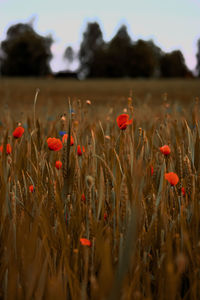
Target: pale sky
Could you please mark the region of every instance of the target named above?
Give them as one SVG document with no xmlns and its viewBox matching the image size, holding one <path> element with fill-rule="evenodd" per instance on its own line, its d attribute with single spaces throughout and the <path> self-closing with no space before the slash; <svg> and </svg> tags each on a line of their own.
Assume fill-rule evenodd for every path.
<svg viewBox="0 0 200 300">
<path fill-rule="evenodd" d="M 134 41 L 140 38 L 147 40 L 151 38 L 159 46 L 165 51 L 171 51 L 179 48 L 183 53 L 187 64 L 190 69 L 194 70 L 196 63 L 197 39 L 200 38 L 200 0 L 119 0 L 71 0 L 0 0 L 0 41 L 5 39 L 7 29 L 12 25 L 21 22 L 28 22 L 34 18 L 34 29 L 39 33 L 43 35 L 51 34 L 55 41 L 52 47 L 54 57 L 51 63 L 51 67 L 55 71 L 65 68 L 66 64 L 62 58 L 65 48 L 69 45 L 78 50 L 87 22 L 98 21 L 101 26 L 105 41 L 110 40 L 122 24 L 127 25 L 129 33 Z"/>
</svg>

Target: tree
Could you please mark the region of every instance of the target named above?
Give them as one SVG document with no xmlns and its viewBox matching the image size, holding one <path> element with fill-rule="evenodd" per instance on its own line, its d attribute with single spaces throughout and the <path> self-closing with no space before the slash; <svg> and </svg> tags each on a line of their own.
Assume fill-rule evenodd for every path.
<svg viewBox="0 0 200 300">
<path fill-rule="evenodd" d="M 129 75 L 130 60 L 130 56 L 132 51 L 132 42 L 125 25 L 122 25 L 113 38 L 108 44 L 107 51 L 107 64 L 106 73 L 105 75 L 109 77 L 124 77 Z"/>
<path fill-rule="evenodd" d="M 197 56 L 196 54 L 197 59 L 197 63 L 196 68 L 197 72 L 197 76 L 200 77 L 200 38 L 197 43 Z"/>
<path fill-rule="evenodd" d="M 122 25 L 110 42 L 106 43 L 104 42 L 101 30 L 98 24 L 96 23 L 88 23 L 86 30 L 83 35 L 83 41 L 82 41 L 79 53 L 80 65 L 80 74 L 84 77 L 144 77 L 148 78 L 153 77 L 192 77 L 192 74 L 186 66 L 184 58 L 181 51 L 174 51 L 170 53 L 165 53 L 157 46 L 156 46 L 152 40 L 149 41 L 139 40 L 133 43 L 125 25 Z M 200 75 L 200 41 L 199 44 L 199 48 L 197 56 L 198 62 L 197 68 Z"/>
<path fill-rule="evenodd" d="M 131 54 L 129 58 L 129 76 L 132 77 L 158 77 L 160 74 L 160 63 L 161 53 L 162 53 L 161 49 L 154 44 L 153 41 L 145 41 L 140 39 L 132 46 L 132 50 Z"/>
<path fill-rule="evenodd" d="M 30 24 L 24 24 L 20 23 L 10 27 L 7 32 L 7 36 L 5 40 L 1 43 L 1 47 L 2 53 L 0 60 L 1 71 L 2 75 L 11 76 L 40 76 L 45 75 L 50 73 L 50 68 L 49 63 L 52 56 L 50 48 L 53 41 L 52 41 L 51 37 L 43 37 L 36 33 Z"/>
<path fill-rule="evenodd" d="M 177 51 L 172 51 L 171 53 L 167 53 L 162 56 L 161 61 L 161 76 L 166 77 L 184 77 L 188 75 L 189 73 L 185 63 L 185 60 L 181 51 L 179 50 L 175 50 Z"/>
<path fill-rule="evenodd" d="M 101 32 L 98 23 L 89 23 L 82 42 L 79 54 L 81 65 L 81 71 L 86 73 L 87 77 L 143 77 L 160 76 L 160 60 L 162 52 L 160 48 L 155 45 L 152 41 L 147 41 L 140 40 L 134 43 L 128 33 L 126 25 L 122 25 L 110 42 L 106 43 L 103 40 Z"/>
<path fill-rule="evenodd" d="M 73 61 L 75 57 L 75 54 L 73 48 L 70 46 L 68 46 L 65 51 L 64 53 L 64 57 L 68 62 L 68 66 L 70 66 L 70 65 Z"/>
<path fill-rule="evenodd" d="M 103 37 L 102 32 L 98 23 L 94 22 L 95 23 L 88 23 L 87 26 L 86 30 L 83 35 L 83 39 L 81 44 L 79 53 L 80 67 L 80 72 L 81 76 L 91 77 L 92 76 L 91 72 L 91 68 L 94 61 L 94 57 L 96 52 L 101 50 L 104 45 Z"/>
</svg>

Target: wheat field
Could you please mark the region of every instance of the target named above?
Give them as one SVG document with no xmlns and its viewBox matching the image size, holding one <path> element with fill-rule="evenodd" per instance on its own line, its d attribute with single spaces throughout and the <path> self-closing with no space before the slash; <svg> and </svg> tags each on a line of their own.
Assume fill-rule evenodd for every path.
<svg viewBox="0 0 200 300">
<path fill-rule="evenodd" d="M 1 79 L 0 84 L 0 181 L 0 299 L 80 299 L 109 300 L 156 299 L 163 300 L 200 299 L 200 175 L 199 80 L 183 81 L 179 80 L 169 81 L 92 81 L 80 82 L 48 79 L 44 80 L 30 79 Z M 171 182 L 165 174 L 178 175 L 178 183 Z M 123 114 L 130 120 L 121 126 L 118 117 Z M 163 146 L 168 146 L 167 150 L 163 151 Z"/>
</svg>

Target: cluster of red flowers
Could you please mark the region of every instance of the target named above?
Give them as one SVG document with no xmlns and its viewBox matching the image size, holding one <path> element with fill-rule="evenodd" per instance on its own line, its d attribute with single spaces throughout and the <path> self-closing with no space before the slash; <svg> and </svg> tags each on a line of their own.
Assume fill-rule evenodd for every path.
<svg viewBox="0 0 200 300">
<path fill-rule="evenodd" d="M 62 143 L 66 143 L 68 138 L 68 134 L 64 134 L 62 138 L 62 142 L 61 143 L 60 139 L 54 138 L 50 138 L 50 136 L 47 140 L 48 148 L 53 151 L 57 151 L 61 150 L 63 146 Z M 125 130 L 126 129 L 128 125 L 132 124 L 133 120 L 129 120 L 129 115 L 127 114 L 122 114 L 117 117 L 117 123 L 119 127 L 121 130 Z M 80 145 L 78 145 L 77 148 L 77 152 L 78 156 L 82 156 L 82 155 L 85 151 L 84 145 L 83 147 L 82 145 L 82 150 Z M 70 146 L 73 146 L 74 144 L 74 140 L 72 136 L 70 138 Z M 60 168 L 59 166 L 58 168 Z M 57 166 L 56 167 L 57 169 Z"/>
<path fill-rule="evenodd" d="M 24 132 L 24 128 L 20 126 L 18 126 L 13 132 L 13 137 L 16 139 L 20 138 L 23 134 Z M 12 150 L 12 148 L 10 144 L 8 143 L 6 146 L 6 154 L 11 154 Z M 3 153 L 3 145 L 1 145 L 0 148 L 0 152 Z"/>
<path fill-rule="evenodd" d="M 178 184 L 179 180 L 179 178 L 177 174 L 173 172 L 168 172 L 170 173 L 165 173 L 165 179 L 169 182 L 171 186 L 176 186 Z M 167 157 L 171 152 L 171 150 L 169 146 L 167 145 L 165 145 L 159 148 L 159 149 L 161 153 Z M 183 196 L 185 196 L 186 192 L 185 193 L 185 188 L 183 187 L 182 186 L 181 191 Z M 151 175 L 153 175 L 153 168 L 151 165 Z"/>
<path fill-rule="evenodd" d="M 64 143 L 66 143 L 68 138 L 68 134 L 64 134 L 62 138 L 62 142 L 61 143 L 60 139 L 54 138 L 50 138 L 50 136 L 47 140 L 48 148 L 53 151 L 58 151 L 62 149 Z M 86 147 L 82 146 L 82 149 L 80 145 L 78 145 L 77 148 L 77 152 L 78 156 L 82 156 L 83 153 L 85 153 L 85 148 Z M 57 161 L 55 166 L 56 166 L 57 169 L 60 169 L 62 166 L 62 162 L 58 161 Z M 70 146 L 73 146 L 74 144 L 74 140 L 72 136 L 71 135 L 70 142 Z"/>
<path fill-rule="evenodd" d="M 62 142 L 61 140 L 57 138 L 52 137 L 54 138 L 49 137 L 47 140 L 48 148 L 52 151 L 58 151 L 62 149 L 63 148 L 63 144 L 67 143 L 68 138 L 68 134 L 64 134 L 62 138 Z M 124 130 L 128 127 L 127 126 L 132 124 L 133 120 L 134 119 L 129 119 L 129 115 L 127 114 L 122 114 L 117 117 L 117 124 L 120 130 Z M 165 179 L 169 182 L 171 186 L 175 186 L 179 183 L 179 178 L 177 174 L 173 172 L 168 172 L 170 173 L 165 173 Z M 18 126 L 14 131 L 12 136 L 16 139 L 21 138 L 24 133 L 24 128 L 20 126 Z M 162 154 L 166 157 L 170 155 L 171 151 L 170 147 L 167 145 L 165 145 L 159 148 L 159 149 Z M 82 246 L 89 247 L 93 246 L 90 240 L 86 238 L 80 238 L 80 242 Z M 77 145 L 77 154 L 78 156 L 82 156 L 85 151 L 85 150 L 84 146 Z M 62 167 L 62 163 L 59 159 L 55 163 L 55 168 L 59 171 Z M 7 143 L 6 148 L 6 152 L 7 154 L 11 154 L 12 150 L 11 145 Z M 29 186 L 29 191 L 30 193 L 34 193 L 35 189 L 33 184 Z M 86 203 L 86 198 L 84 192 L 81 196 L 81 201 L 85 203 Z M 74 146 L 74 140 L 72 136 L 70 138 L 70 146 Z M 154 173 L 154 167 L 150 165 L 150 172 L 152 176 Z M 182 187 L 181 191 L 183 196 L 185 196 L 186 192 L 184 187 Z M 105 222 L 107 220 L 108 216 L 109 215 L 105 212 L 103 217 L 104 217 Z M 1 145 L 0 148 L 0 152 L 3 152 L 3 145 Z M 66 221 L 67 219 L 67 214 L 66 216 Z"/>
<path fill-rule="evenodd" d="M 173 172 L 168 172 L 170 173 L 165 173 L 165 178 L 171 185 L 172 186 L 178 185 L 176 184 L 179 182 L 179 178 L 177 174 Z M 171 152 L 171 150 L 169 146 L 167 145 L 165 145 L 159 148 L 159 149 L 161 153 L 167 157 Z"/>
<path fill-rule="evenodd" d="M 52 138 L 50 136 L 47 140 L 48 148 L 53 151 L 58 151 L 62 149 L 63 147 L 63 143 L 66 143 L 68 138 L 68 134 L 64 134 L 62 138 L 62 143 L 61 140 L 57 138 Z M 128 125 L 132 124 L 133 120 L 134 119 L 129 119 L 129 115 L 127 114 L 122 114 L 117 117 L 117 123 L 118 127 L 122 130 L 126 129 Z M 175 186 L 179 183 L 179 178 L 177 174 L 173 172 L 168 172 L 170 173 L 165 173 L 165 179 L 172 185 L 170 186 Z M 18 126 L 13 132 L 13 137 L 16 139 L 21 138 L 24 133 L 24 129 L 22 126 Z M 167 145 L 165 145 L 159 148 L 159 149 L 161 153 L 167 157 L 171 152 L 171 148 Z M 80 241 L 83 246 L 87 246 L 91 247 L 91 241 L 85 238 L 81 238 Z M 79 144 L 77 147 L 77 155 L 80 156 L 85 152 L 85 149 L 83 145 L 82 148 Z M 59 170 L 62 168 L 62 162 L 58 160 L 55 163 L 55 168 Z M 11 154 L 12 150 L 11 144 L 7 144 L 6 147 L 6 152 L 7 154 Z M 29 190 L 32 194 L 35 190 L 33 185 L 29 185 Z M 70 138 L 70 146 L 74 146 L 74 140 L 72 136 Z M 82 194 L 81 199 L 85 204 L 86 200 L 86 199 L 84 194 Z M 182 190 L 182 195 L 185 196 L 186 192 L 184 187 L 182 187 L 181 192 Z M 153 166 L 150 167 L 151 173 L 152 176 L 154 172 L 154 170 Z M 1 145 L 0 148 L 0 152 L 3 152 L 3 145 Z M 107 214 L 105 212 L 104 216 L 104 220 L 108 219 L 107 218 Z"/>
</svg>

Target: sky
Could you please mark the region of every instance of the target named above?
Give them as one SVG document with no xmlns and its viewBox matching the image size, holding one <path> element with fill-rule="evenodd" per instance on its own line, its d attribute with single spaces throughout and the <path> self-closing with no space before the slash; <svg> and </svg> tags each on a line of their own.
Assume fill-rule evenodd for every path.
<svg viewBox="0 0 200 300">
<path fill-rule="evenodd" d="M 67 46 L 72 46 L 77 52 L 82 38 L 82 34 L 86 28 L 87 22 L 96 21 L 100 24 L 105 41 L 110 40 L 114 35 L 123 23 L 128 27 L 128 32 L 133 40 L 140 38 L 147 40 L 151 39 L 166 52 L 179 49 L 183 52 L 187 65 L 191 70 L 195 69 L 196 63 L 197 41 L 200 36 L 200 0 L 115 0 L 35 0 L 0 0 L 0 42 L 5 39 L 7 30 L 10 26 L 19 22 L 33 22 L 34 28 L 39 34 L 46 35 L 52 35 L 54 42 L 52 46 L 53 59 L 50 64 L 54 72 L 66 68 L 67 64 L 63 59 L 63 53 Z"/>
</svg>

